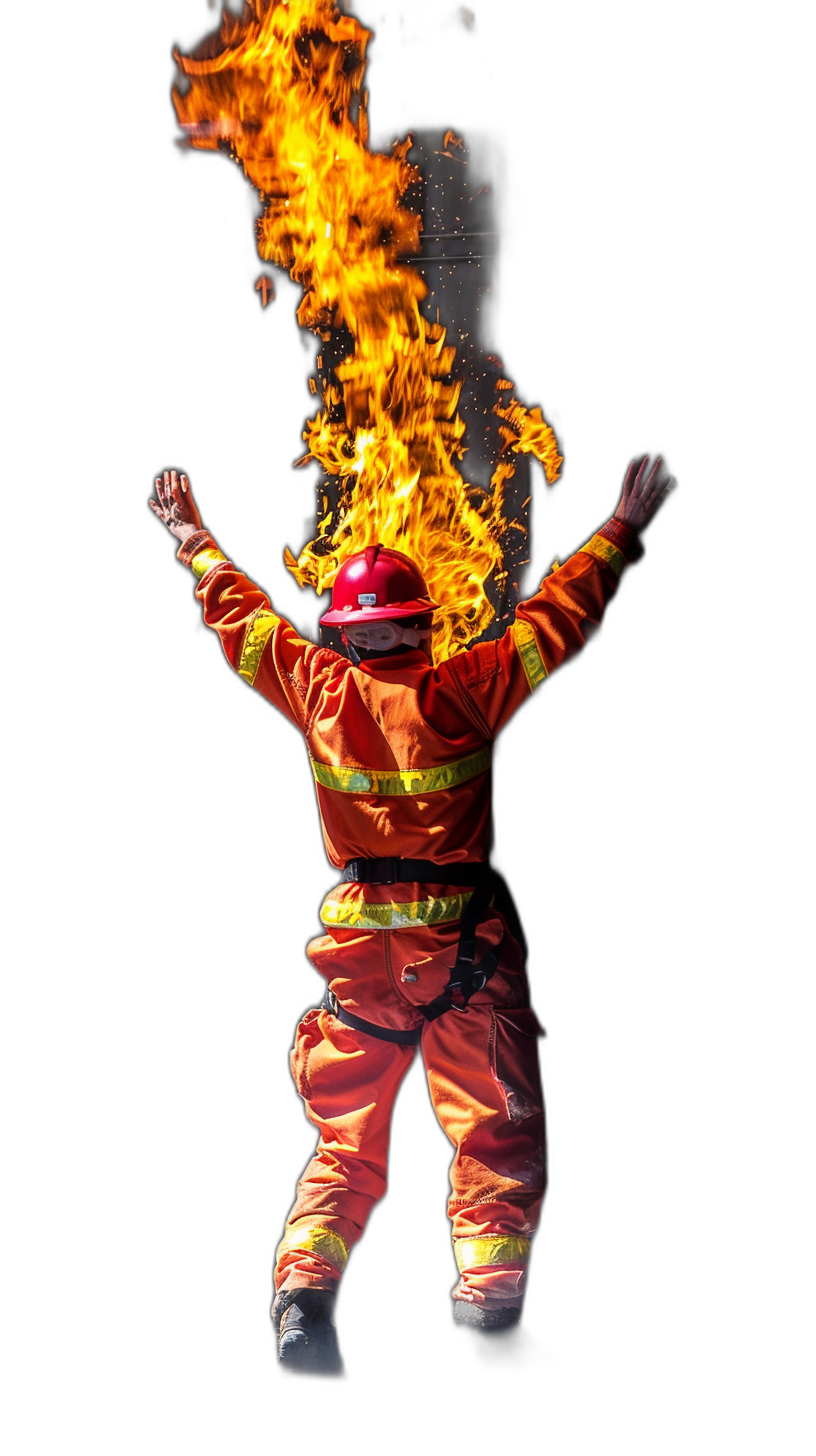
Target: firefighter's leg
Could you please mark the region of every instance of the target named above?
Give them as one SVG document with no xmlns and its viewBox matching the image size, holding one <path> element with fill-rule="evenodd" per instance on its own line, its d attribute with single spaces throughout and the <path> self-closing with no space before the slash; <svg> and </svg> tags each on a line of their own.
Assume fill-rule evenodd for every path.
<svg viewBox="0 0 816 1456">
<path fill-rule="evenodd" d="M 532 1236 L 538 1224 L 546 1182 L 546 1144 L 544 1111 L 537 1051 L 538 1021 L 530 1008 L 472 1003 L 463 1011 L 449 1010 L 425 1028 L 422 1045 L 431 1096 L 438 1118 L 456 1150 L 451 1170 L 451 1196 L 448 1207 L 453 1227 L 454 1250 L 460 1277 L 453 1299 L 471 1307 L 474 1323 L 506 1322 L 520 1311 Z M 457 1305 L 459 1316 L 469 1312 Z"/>
<path fill-rule="evenodd" d="M 351 1248 L 362 1232 L 372 1207 L 385 1191 L 390 1122 L 394 1098 L 412 1059 L 416 1047 L 384 1041 L 344 1025 L 324 1009 L 309 1011 L 298 1027 L 291 1061 L 294 1080 L 305 1102 L 308 1116 L 320 1132 L 317 1150 L 299 1182 L 296 1201 L 289 1216 L 277 1256 L 275 1284 L 278 1293 L 307 1285 L 324 1289 L 335 1289 Z"/>
</svg>

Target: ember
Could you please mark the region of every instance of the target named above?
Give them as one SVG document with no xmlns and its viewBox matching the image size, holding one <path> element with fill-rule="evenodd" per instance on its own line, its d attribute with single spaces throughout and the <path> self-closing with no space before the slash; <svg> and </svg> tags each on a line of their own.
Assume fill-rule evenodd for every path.
<svg viewBox="0 0 816 1456">
<path fill-rule="evenodd" d="M 342 330 L 350 345 L 345 358 L 313 383 L 323 406 L 306 425 L 307 456 L 344 485 L 336 505 L 323 514 L 316 539 L 285 561 L 300 584 L 329 589 L 342 561 L 374 539 L 415 559 L 441 609 L 435 623 L 434 652 L 437 661 L 460 651 L 485 630 L 494 614 L 484 584 L 503 577 L 504 487 L 515 471 L 514 453 L 526 451 L 542 462 L 549 481 L 556 480 L 561 461 L 553 433 L 538 409 L 528 410 L 509 393 L 497 408 L 502 445 L 489 490 L 475 505 L 457 464 L 465 454 L 464 424 L 457 408 L 462 385 L 454 375 L 455 353 L 440 325 L 425 318 L 420 308 L 427 287 L 405 259 L 419 252 L 421 219 L 401 202 L 418 173 L 407 160 L 412 138 L 394 144 L 390 157 L 368 149 L 367 93 L 362 90 L 370 32 L 328 0 L 251 0 L 240 19 L 225 8 L 219 29 L 190 56 L 175 55 L 190 88 L 172 92 L 177 115 L 191 147 L 227 151 L 259 192 L 263 209 L 256 226 L 261 259 L 285 268 L 304 289 L 297 319 L 328 343 Z M 443 143 L 444 153 L 464 162 L 461 140 L 448 130 Z"/>
</svg>

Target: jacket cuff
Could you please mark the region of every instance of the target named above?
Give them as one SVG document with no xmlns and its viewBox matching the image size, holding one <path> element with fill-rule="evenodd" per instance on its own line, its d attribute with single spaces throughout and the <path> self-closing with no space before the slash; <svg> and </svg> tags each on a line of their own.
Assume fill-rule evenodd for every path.
<svg viewBox="0 0 816 1456">
<path fill-rule="evenodd" d="M 611 542 L 620 552 L 628 565 L 636 561 L 644 554 L 644 549 L 637 531 L 622 521 L 613 518 L 599 529 L 598 535 Z"/>
<path fill-rule="evenodd" d="M 194 531 L 181 545 L 176 553 L 176 561 L 181 561 L 182 566 L 190 566 L 197 550 L 203 550 L 203 546 L 217 546 L 210 534 L 210 531 Z"/>
<path fill-rule="evenodd" d="M 209 533 L 202 530 L 191 535 L 181 546 L 176 556 L 186 565 L 190 566 L 195 576 L 200 580 L 213 569 L 229 563 Z"/>
</svg>

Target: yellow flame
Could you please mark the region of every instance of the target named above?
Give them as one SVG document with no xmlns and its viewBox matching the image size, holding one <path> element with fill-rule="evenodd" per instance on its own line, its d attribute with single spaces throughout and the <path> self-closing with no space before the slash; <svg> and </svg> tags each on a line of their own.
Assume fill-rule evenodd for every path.
<svg viewBox="0 0 816 1456">
<path fill-rule="evenodd" d="M 463 456 L 465 427 L 457 408 L 462 383 L 450 378 L 456 350 L 445 342 L 445 329 L 425 318 L 419 307 L 428 289 L 410 266 L 398 259 L 419 250 L 420 219 L 399 202 L 419 173 L 406 160 L 412 138 L 394 144 L 390 157 L 368 150 L 367 94 L 362 89 L 370 32 L 327 0 L 251 0 L 240 19 L 225 8 L 219 30 L 191 56 L 175 55 L 190 87 L 172 92 L 176 112 L 192 146 L 212 150 L 227 147 L 260 195 L 264 209 L 257 223 L 259 255 L 285 269 L 304 288 L 298 321 L 326 339 L 345 325 L 354 341 L 353 352 L 321 383 L 322 407 L 305 427 L 308 455 L 344 485 L 336 511 L 326 508 L 315 540 L 285 560 L 300 584 L 326 590 L 346 557 L 374 541 L 401 550 L 416 562 L 441 609 L 435 621 L 434 650 L 437 661 L 461 650 L 487 627 L 494 613 L 484 587 L 491 578 L 503 581 L 504 487 L 514 470 L 513 452 L 530 452 L 543 463 L 549 481 L 556 479 L 560 461 L 553 433 L 538 409 L 529 411 L 514 398 L 497 407 L 503 452 L 478 509 L 456 464 Z M 461 141 L 448 130 L 442 147 L 461 148 Z"/>
</svg>

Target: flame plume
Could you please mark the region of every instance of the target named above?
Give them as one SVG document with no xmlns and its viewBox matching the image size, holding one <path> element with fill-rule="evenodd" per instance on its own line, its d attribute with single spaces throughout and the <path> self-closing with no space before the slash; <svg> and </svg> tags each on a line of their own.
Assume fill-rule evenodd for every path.
<svg viewBox="0 0 816 1456">
<path fill-rule="evenodd" d="M 263 209 L 256 225 L 260 258 L 287 269 L 304 290 L 297 320 L 329 342 L 342 327 L 353 341 L 353 352 L 319 379 L 323 406 L 305 427 L 308 455 L 343 484 L 338 504 L 318 522 L 318 537 L 286 562 L 300 584 L 328 589 L 342 561 L 374 540 L 405 552 L 420 568 L 440 609 L 435 625 L 434 650 L 437 661 L 461 650 L 487 627 L 495 612 L 484 589 L 490 577 L 502 581 L 505 483 L 514 473 L 513 451 L 530 452 L 543 463 L 549 481 L 556 479 L 560 462 L 554 435 L 538 409 L 528 410 L 511 396 L 496 408 L 503 443 L 488 493 L 476 508 L 456 463 L 465 453 L 465 426 L 457 407 L 462 383 L 452 377 L 456 350 L 445 341 L 445 329 L 423 317 L 420 306 L 427 287 L 403 258 L 420 250 L 420 217 L 399 203 L 419 174 L 406 160 L 412 138 L 394 144 L 390 157 L 368 150 L 367 93 L 362 90 L 370 32 L 327 0 L 250 0 L 240 18 L 224 9 L 219 30 L 189 56 L 174 53 L 189 89 L 173 88 L 173 104 L 191 146 L 230 152 L 260 195 Z"/>
</svg>

